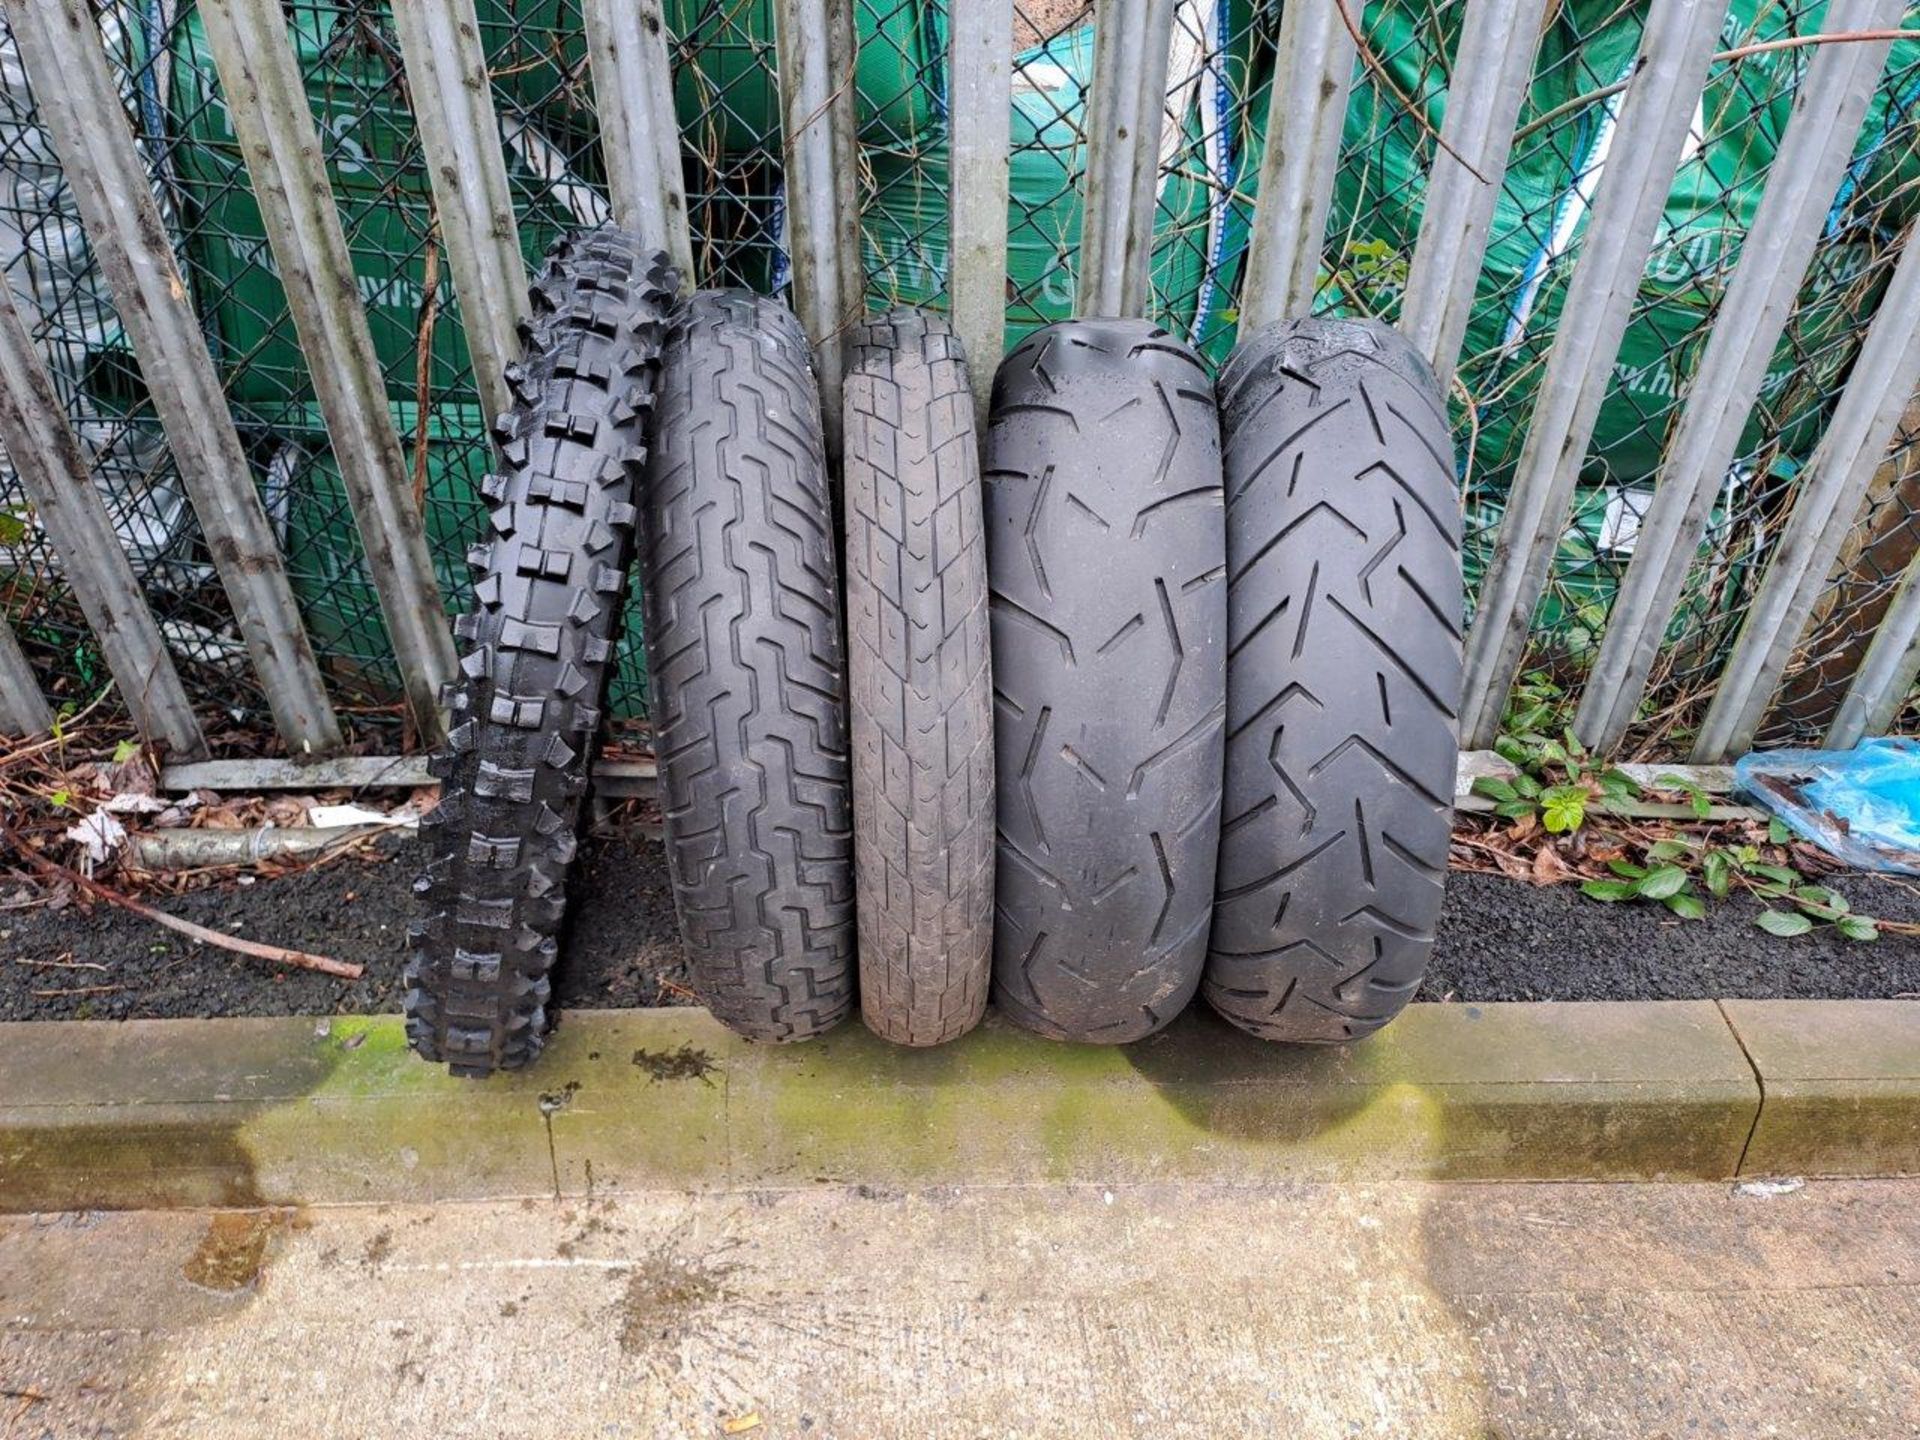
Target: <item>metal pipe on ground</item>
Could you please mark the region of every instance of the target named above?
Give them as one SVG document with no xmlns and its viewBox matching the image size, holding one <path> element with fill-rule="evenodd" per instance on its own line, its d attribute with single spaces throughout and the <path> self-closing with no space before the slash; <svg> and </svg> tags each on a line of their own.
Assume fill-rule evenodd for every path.
<svg viewBox="0 0 1920 1440">
<path fill-rule="evenodd" d="M 262 827 L 242 829 L 174 828 L 138 832 L 128 836 L 128 849 L 135 864 L 145 870 L 187 870 L 255 865 L 272 860 L 312 860 L 349 844 L 384 833 L 411 833 L 414 825 L 364 825 L 319 827 Z"/>
</svg>

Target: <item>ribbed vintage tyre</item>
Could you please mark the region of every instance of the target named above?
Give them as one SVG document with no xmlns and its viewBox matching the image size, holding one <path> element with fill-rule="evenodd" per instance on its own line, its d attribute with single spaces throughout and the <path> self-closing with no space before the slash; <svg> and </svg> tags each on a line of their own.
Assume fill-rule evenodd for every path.
<svg viewBox="0 0 1920 1440">
<path fill-rule="evenodd" d="M 525 1065 L 539 1054 L 583 795 L 587 789 L 627 575 L 635 480 L 643 460 L 665 318 L 678 282 L 665 257 L 618 229 L 604 227 L 556 245 L 531 293 L 531 320 L 522 333 L 526 362 L 508 370 L 516 401 L 495 428 L 501 467 L 481 485 L 491 511 L 489 537 L 469 550 L 477 605 L 454 626 L 467 648 L 449 695 L 449 745 L 431 760 L 443 801 L 421 826 L 429 863 L 415 886 L 429 913 L 413 929 L 405 1005 L 409 1040 L 421 1055 L 470 1077 Z"/>
<path fill-rule="evenodd" d="M 1236 351 L 1219 381 L 1227 486 L 1230 640 L 1225 811 L 1205 996 L 1222 1015 L 1258 1036 L 1284 1041 L 1340 1042 L 1368 1034 L 1395 1016 L 1420 986 L 1440 912 L 1453 808 L 1462 666 L 1461 514 L 1444 403 L 1430 369 L 1395 330 L 1373 321 L 1307 320 L 1263 328 Z"/>
<path fill-rule="evenodd" d="M 1026 338 L 1001 365 L 994 388 L 985 475 L 996 721 L 998 851 L 995 1002 L 1018 1023 L 1057 1039 L 1119 1043 L 1144 1037 L 1171 1020 L 1193 996 L 1203 965 L 1218 843 L 1227 614 L 1220 453 L 1213 386 L 1196 355 L 1166 332 L 1142 320 L 1089 320 L 1055 324 Z"/>
<path fill-rule="evenodd" d="M 677 309 L 665 348 L 656 434 L 641 499 L 641 564 L 656 754 L 670 876 L 696 990 L 718 1019 L 749 1039 L 787 1041 L 816 1036 L 844 1018 L 853 1005 L 855 942 L 851 806 L 840 603 L 818 393 L 806 337 L 792 314 L 776 301 L 743 292 L 701 292 Z"/>
<path fill-rule="evenodd" d="M 870 1029 L 895 1043 L 930 1046 L 958 1037 L 979 1022 L 987 1002 L 993 952 L 994 766 L 985 544 L 974 405 L 961 346 L 942 316 L 905 309 L 850 332 L 843 409 L 847 614 L 861 1012 Z"/>
</svg>

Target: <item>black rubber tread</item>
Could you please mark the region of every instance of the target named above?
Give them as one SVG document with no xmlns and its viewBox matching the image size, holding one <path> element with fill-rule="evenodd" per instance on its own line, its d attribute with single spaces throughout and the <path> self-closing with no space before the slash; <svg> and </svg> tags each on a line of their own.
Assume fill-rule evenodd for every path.
<svg viewBox="0 0 1920 1440">
<path fill-rule="evenodd" d="M 1167 332 L 1142 320 L 1082 320 L 1053 325 L 1028 337 L 1002 363 L 994 386 L 985 473 L 998 763 L 995 1000 L 1018 1023 L 1054 1038 L 1119 1043 L 1144 1037 L 1172 1019 L 1193 996 L 1203 965 L 1218 840 L 1227 618 L 1221 464 L 1213 387 L 1197 356 Z"/>
<path fill-rule="evenodd" d="M 1392 1019 L 1414 994 L 1424 973 L 1443 897 L 1457 764 L 1463 598 L 1460 507 L 1444 401 L 1430 369 L 1396 330 L 1374 321 L 1304 320 L 1263 328 L 1236 351 L 1221 377 L 1231 617 L 1225 811 L 1205 996 L 1218 1012 L 1259 1037 L 1298 1042 L 1341 1042 L 1365 1035 Z"/>
<path fill-rule="evenodd" d="M 787 1041 L 817 1036 L 845 1017 L 853 1005 L 855 935 L 846 686 L 834 537 L 817 389 L 805 334 L 784 305 L 743 291 L 697 293 L 676 311 L 665 348 L 654 450 L 641 493 L 641 563 L 660 797 L 677 913 L 697 992 L 719 1020 L 749 1039 Z"/>
<path fill-rule="evenodd" d="M 516 400 L 494 428 L 500 466 L 481 486 L 491 510 L 489 537 L 469 550 L 477 607 L 454 623 L 466 649 L 448 696 L 451 735 L 430 766 L 442 783 L 442 802 L 421 824 L 428 866 L 415 885 L 428 914 L 413 926 L 405 1005 L 409 1040 L 419 1053 L 469 1077 L 524 1066 L 539 1054 L 547 1025 L 549 978 L 565 908 L 565 881 L 575 847 L 627 579 L 634 504 L 667 316 L 678 281 L 664 255 L 610 225 L 559 242 L 531 290 L 530 321 L 521 329 L 525 361 L 508 369 Z"/>
<path fill-rule="evenodd" d="M 994 771 L 986 560 L 974 405 L 962 348 L 943 317 L 909 308 L 852 330 L 842 409 L 849 684 L 861 1009 L 868 1027 L 896 1044 L 933 1045 L 956 1038 L 980 1022 L 987 1002 L 993 954 Z"/>
</svg>

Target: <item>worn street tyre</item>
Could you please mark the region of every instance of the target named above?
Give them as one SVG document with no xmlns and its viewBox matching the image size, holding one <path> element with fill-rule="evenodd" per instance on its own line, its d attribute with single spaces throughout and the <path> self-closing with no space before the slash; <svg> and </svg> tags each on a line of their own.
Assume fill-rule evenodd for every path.
<svg viewBox="0 0 1920 1440">
<path fill-rule="evenodd" d="M 660 798 L 675 902 L 696 990 L 718 1019 L 747 1038 L 785 1042 L 817 1036 L 845 1017 L 853 1004 L 854 929 L 851 805 L 840 604 L 819 402 L 807 339 L 792 314 L 775 300 L 731 291 L 698 293 L 677 310 L 666 342 L 655 440 L 641 499 L 641 568 Z"/>
<path fill-rule="evenodd" d="M 1147 1036 L 1179 1014 L 1201 980 L 1219 834 L 1226 616 L 1221 460 L 1213 389 L 1199 359 L 1173 336 L 1143 320 L 1084 320 L 1053 325 L 1026 338 L 1001 365 L 994 388 L 985 470 L 998 768 L 995 999 L 1016 1022 L 1052 1038 L 1119 1043 Z"/>
<path fill-rule="evenodd" d="M 1231 617 L 1225 811 L 1205 996 L 1222 1015 L 1257 1036 L 1293 1042 L 1342 1042 L 1368 1034 L 1395 1016 L 1420 986 L 1440 912 L 1453 808 L 1462 668 L 1461 518 L 1443 399 L 1430 369 L 1395 330 L 1374 321 L 1308 320 L 1267 327 L 1240 346 L 1221 377 Z"/>
<path fill-rule="evenodd" d="M 454 623 L 466 650 L 449 694 L 451 734 L 430 768 L 442 783 L 442 802 L 421 826 L 429 863 L 415 886 L 429 913 L 413 927 L 405 1006 L 409 1041 L 421 1055 L 471 1077 L 526 1065 L 540 1053 L 565 894 L 627 579 L 635 481 L 642 463 L 666 317 L 678 282 L 665 257 L 611 226 L 560 242 L 531 291 L 531 321 L 522 329 L 525 363 L 508 370 L 516 401 L 494 428 L 501 468 L 481 485 L 491 509 L 489 537 L 469 550 L 477 607 Z"/>
<path fill-rule="evenodd" d="M 994 769 L 986 562 L 974 404 L 961 347 L 942 316 L 905 309 L 851 331 L 843 410 L 848 653 L 861 1011 L 870 1029 L 896 1044 L 935 1045 L 955 1038 L 979 1023 L 987 1001 L 992 958 Z"/>
</svg>

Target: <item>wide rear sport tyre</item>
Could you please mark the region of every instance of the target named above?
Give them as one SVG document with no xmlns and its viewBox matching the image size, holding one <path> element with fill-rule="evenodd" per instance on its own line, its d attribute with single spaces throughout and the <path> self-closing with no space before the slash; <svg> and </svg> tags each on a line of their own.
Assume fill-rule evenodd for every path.
<svg viewBox="0 0 1920 1440">
<path fill-rule="evenodd" d="M 789 310 L 772 299 L 731 291 L 697 293 L 676 312 L 664 352 L 653 451 L 641 498 L 641 567 L 660 801 L 670 875 L 695 989 L 717 1018 L 749 1039 L 784 1041 L 814 1037 L 846 1017 L 854 1001 L 854 929 L 851 803 L 840 604 L 818 392 L 806 337 Z"/>
<path fill-rule="evenodd" d="M 854 329 L 849 338 L 843 424 L 847 599 L 861 1012 L 870 1029 L 895 1043 L 930 1046 L 956 1038 L 980 1022 L 987 1000 L 993 952 L 994 766 L 985 544 L 974 404 L 961 347 L 942 316 L 905 309 Z"/>
<path fill-rule="evenodd" d="M 1340 1042 L 1367 1034 L 1395 1016 L 1420 986 L 1440 912 L 1453 811 L 1462 669 L 1460 511 L 1445 405 L 1429 368 L 1394 329 L 1373 321 L 1305 320 L 1265 328 L 1241 345 L 1220 377 L 1231 622 L 1225 808 L 1205 996 L 1222 1015 L 1258 1036 L 1284 1041 Z"/>
<path fill-rule="evenodd" d="M 1214 392 L 1199 358 L 1165 331 L 1143 320 L 1088 320 L 1053 325 L 1027 338 L 1006 358 L 995 381 L 985 471 L 997 749 L 996 1003 L 1016 1022 L 1053 1038 L 1116 1043 L 1139 1039 L 1170 1021 L 1192 998 L 1203 964 L 1218 842 L 1226 622 L 1221 474 Z"/>
<path fill-rule="evenodd" d="M 442 803 L 421 823 L 428 868 L 415 884 L 428 916 L 413 926 L 405 1005 L 409 1041 L 421 1055 L 472 1077 L 528 1064 L 542 1048 L 565 897 L 627 582 L 635 478 L 642 463 L 667 309 L 678 282 L 665 257 L 611 226 L 559 243 L 531 292 L 531 320 L 523 333 L 525 363 L 508 371 L 516 402 L 495 428 L 501 467 L 481 485 L 491 509 L 489 536 L 470 550 L 477 606 L 454 625 L 467 649 L 451 691 L 449 744 L 430 764 L 442 784 Z"/>
</svg>

